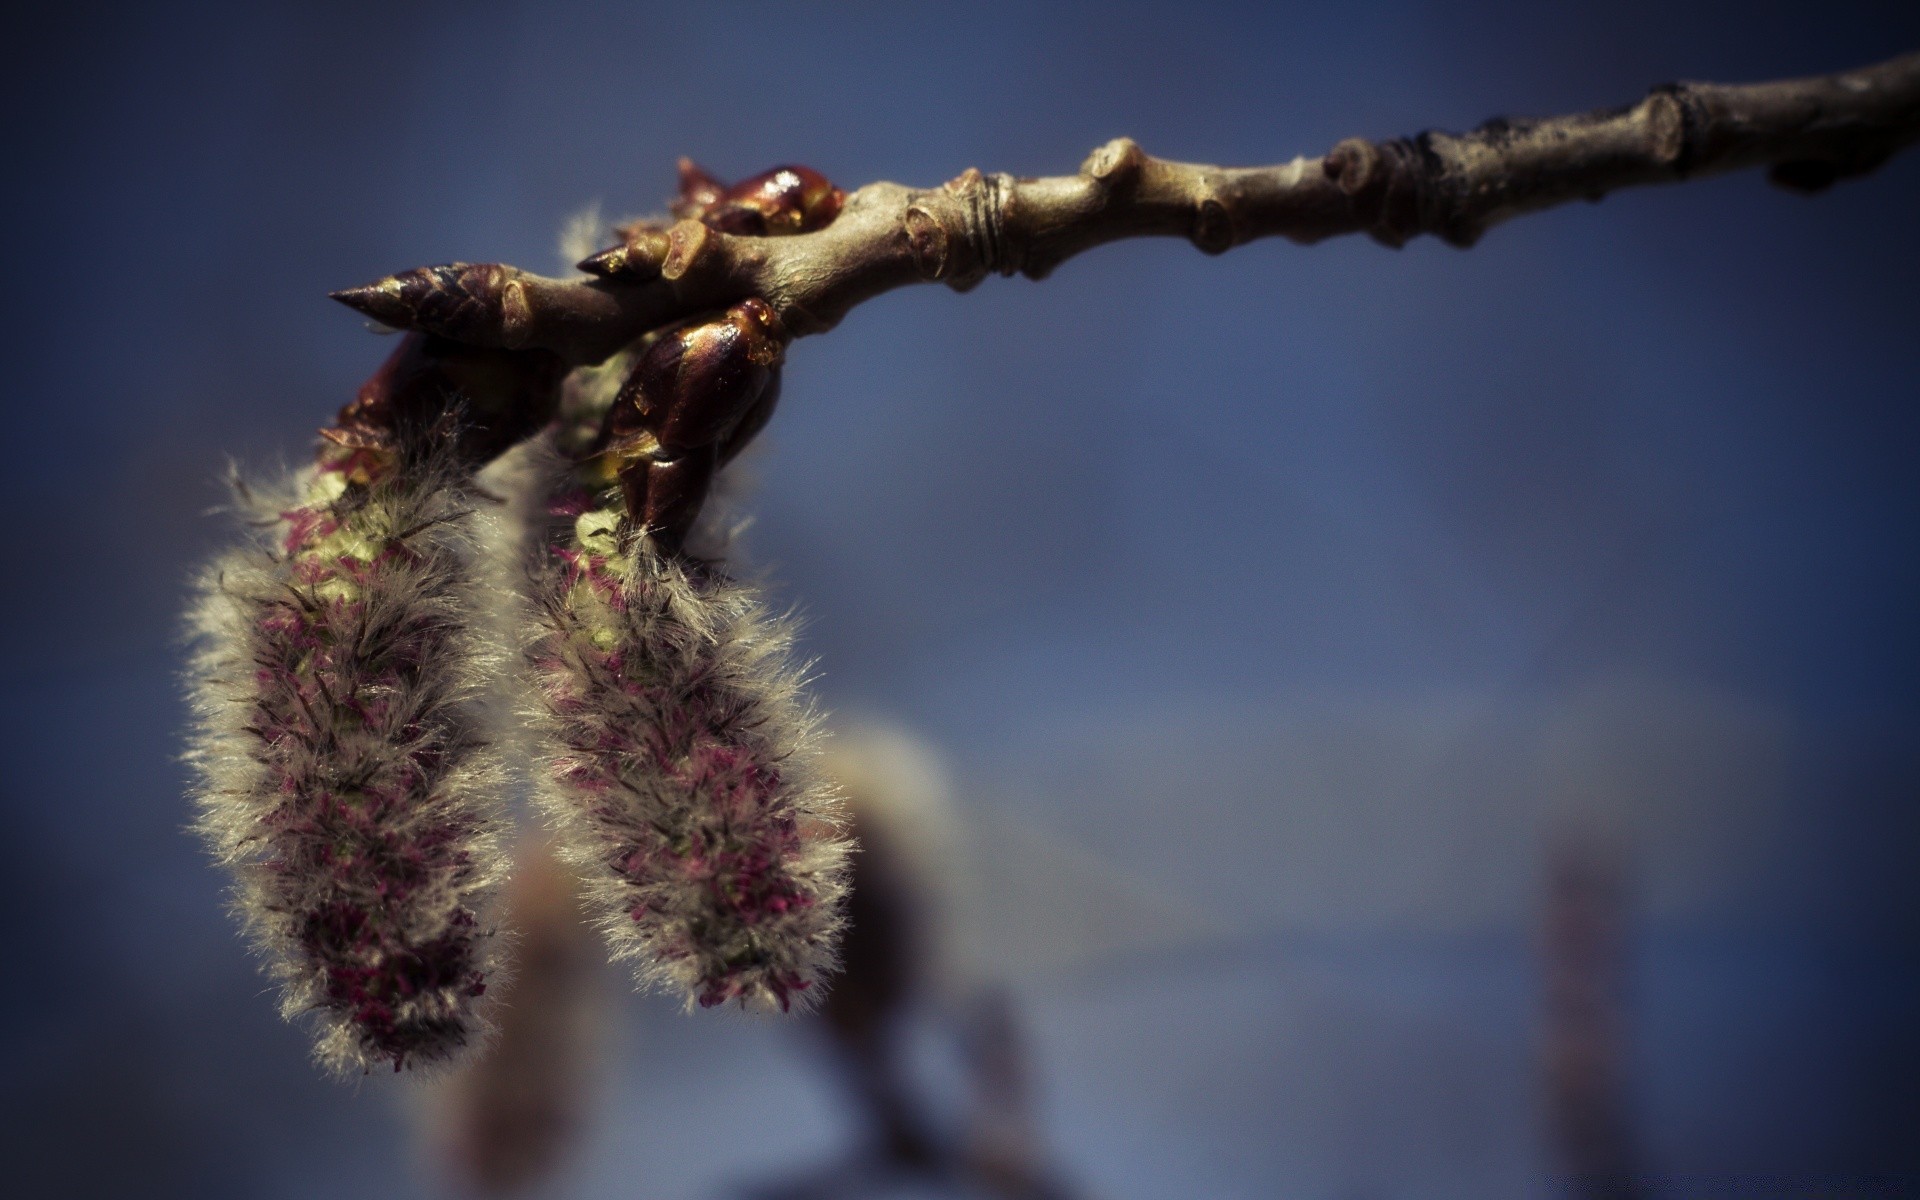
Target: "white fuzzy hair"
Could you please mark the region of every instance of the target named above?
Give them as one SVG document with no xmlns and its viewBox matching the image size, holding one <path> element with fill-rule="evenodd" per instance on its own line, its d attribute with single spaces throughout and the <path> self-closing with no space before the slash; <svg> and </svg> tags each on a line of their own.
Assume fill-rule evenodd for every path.
<svg viewBox="0 0 1920 1200">
<path fill-rule="evenodd" d="M 471 565 L 479 500 L 451 463 L 416 463 L 371 486 L 347 484 L 338 472 L 303 469 L 267 495 L 235 483 L 241 510 L 254 528 L 246 544 L 219 557 L 200 576 L 190 624 L 197 643 L 189 673 L 196 724 L 187 758 L 197 773 L 198 830 L 235 877 L 232 908 L 281 989 L 283 1015 L 315 1017 L 318 1061 L 338 1074 L 441 1062 L 486 1036 L 482 981 L 493 971 L 492 901 L 506 870 L 500 846 L 502 771 L 490 741 L 484 690 L 500 662 L 477 632 Z"/>
<path fill-rule="evenodd" d="M 804 695 L 804 672 L 792 663 L 793 624 L 768 611 L 755 589 L 713 568 L 660 554 L 621 514 L 617 492 L 590 498 L 561 470 L 550 494 L 558 497 L 533 574 L 529 655 L 540 701 L 531 717 L 547 747 L 536 798 L 557 831 L 561 854 L 583 874 L 590 908 L 617 958 L 633 962 L 640 984 L 675 991 L 704 1006 L 732 1001 L 753 1009 L 805 1007 L 816 1001 L 835 962 L 850 848 L 837 793 L 817 769 L 819 722 Z"/>
</svg>

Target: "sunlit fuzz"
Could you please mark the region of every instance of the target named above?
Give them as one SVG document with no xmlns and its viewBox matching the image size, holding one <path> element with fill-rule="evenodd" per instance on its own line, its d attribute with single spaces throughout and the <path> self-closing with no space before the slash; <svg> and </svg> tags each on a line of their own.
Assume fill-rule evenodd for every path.
<svg viewBox="0 0 1920 1200">
<path fill-rule="evenodd" d="M 592 908 L 619 958 L 632 960 L 642 983 L 682 991 L 691 1003 L 780 1009 L 809 1004 L 820 995 L 841 921 L 848 850 L 837 798 L 814 768 L 817 723 L 802 695 L 802 673 L 792 664 L 790 624 L 768 612 L 754 589 L 695 559 L 662 553 L 625 518 L 617 489 L 594 494 L 568 483 L 555 489 L 548 551 L 536 567 L 530 658 L 542 701 L 538 716 L 550 765 L 539 792 L 566 855 L 586 878 Z"/>
<path fill-rule="evenodd" d="M 199 829 L 235 876 L 234 908 L 283 990 L 283 1013 L 317 1017 L 317 1058 L 339 1074 L 440 1061 L 480 1039 L 491 935 L 488 902 L 505 869 L 498 842 L 501 773 L 488 743 L 481 684 L 496 664 L 475 632 L 470 567 L 475 498 L 453 466 L 424 460 L 366 481 L 352 456 L 289 479 L 278 498 L 237 488 L 256 534 L 203 572 L 191 621 L 198 643 L 191 673 L 197 728 L 187 757 L 198 773 Z"/>
</svg>

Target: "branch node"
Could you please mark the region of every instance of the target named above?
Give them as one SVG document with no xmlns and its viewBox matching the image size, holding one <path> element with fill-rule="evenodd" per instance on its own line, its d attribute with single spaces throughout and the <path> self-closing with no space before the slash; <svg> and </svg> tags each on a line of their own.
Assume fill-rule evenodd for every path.
<svg viewBox="0 0 1920 1200">
<path fill-rule="evenodd" d="M 923 279 L 937 281 L 945 277 L 949 264 L 949 238 L 944 226 L 930 209 L 917 202 L 908 206 L 903 219 L 903 224 L 916 268 Z"/>
<path fill-rule="evenodd" d="M 533 331 L 533 315 L 524 284 L 517 279 L 507 282 L 501 292 L 501 338 L 503 346 L 508 349 L 521 349 L 527 344 Z"/>
<path fill-rule="evenodd" d="M 1337 143 L 1323 160 L 1323 171 L 1347 196 L 1354 197 L 1367 190 L 1375 183 L 1380 167 L 1380 154 L 1372 142 L 1361 138 L 1349 138 Z"/>
<path fill-rule="evenodd" d="M 1445 166 L 1435 147 L 1436 131 L 1429 130 L 1408 139 L 1395 139 L 1379 146 L 1383 167 L 1368 234 L 1381 244 L 1398 249 L 1420 233 L 1429 231 L 1429 195 L 1444 178 Z M 1478 235 L 1477 229 L 1463 227 L 1464 217 L 1457 217 L 1447 229 L 1432 229 L 1457 246 L 1471 245 Z"/>
<path fill-rule="evenodd" d="M 1127 137 L 1118 137 L 1095 149 L 1083 163 L 1081 173 L 1111 188 L 1120 188 L 1132 184 L 1138 177 L 1148 158 L 1137 142 Z"/>
<path fill-rule="evenodd" d="M 1227 207 L 1216 197 L 1210 195 L 1201 199 L 1196 206 L 1194 219 L 1189 232 L 1190 241 L 1204 254 L 1215 255 L 1223 253 L 1235 244 L 1233 222 Z"/>
<path fill-rule="evenodd" d="M 1008 211 L 1012 204 L 1015 181 L 1010 174 L 985 175 L 975 168 L 969 168 L 959 176 L 945 184 L 944 189 L 964 204 L 962 212 L 965 254 L 961 263 L 951 266 L 951 276 L 943 276 L 955 290 L 967 291 L 988 274 L 1014 275 L 1021 269 L 1021 256 L 1008 235 Z"/>
<path fill-rule="evenodd" d="M 1691 166 L 1694 157 L 1693 132 L 1697 124 L 1692 98 L 1686 84 L 1664 84 L 1651 90 L 1644 104 L 1652 152 L 1656 160 L 1670 167 L 1678 178 L 1684 178 Z"/>
<path fill-rule="evenodd" d="M 1421 230 L 1421 185 L 1423 170 L 1438 172 L 1438 162 L 1423 134 L 1418 142 L 1400 139 L 1378 144 L 1358 137 L 1338 142 L 1323 161 L 1323 172 L 1339 187 L 1360 227 L 1379 243 L 1397 249 Z"/>
</svg>

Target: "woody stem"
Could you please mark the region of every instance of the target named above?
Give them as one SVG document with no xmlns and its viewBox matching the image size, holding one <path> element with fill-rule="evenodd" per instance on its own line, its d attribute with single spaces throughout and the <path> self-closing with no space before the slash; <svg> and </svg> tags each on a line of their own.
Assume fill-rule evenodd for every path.
<svg viewBox="0 0 1920 1200">
<path fill-rule="evenodd" d="M 1281 236 L 1303 243 L 1359 231 L 1393 247 L 1424 233 L 1464 247 L 1509 217 L 1631 186 L 1676 181 L 1764 165 L 1779 185 L 1809 192 L 1869 171 L 1920 137 L 1920 52 L 1838 74 L 1749 85 L 1665 84 L 1632 106 L 1536 120 L 1496 119 L 1465 135 L 1431 132 L 1383 142 L 1349 139 L 1322 156 L 1268 167 L 1228 168 L 1157 160 L 1123 137 L 1101 147 L 1071 176 L 1020 179 L 970 170 L 943 186 L 920 190 L 882 181 L 853 191 L 833 223 L 815 232 L 777 238 L 730 235 L 684 220 L 660 240 L 656 257 L 608 279 L 556 280 L 494 265 L 426 268 L 335 295 L 382 322 L 478 345 L 553 350 L 574 364 L 600 361 L 649 330 L 753 296 L 765 298 L 795 336 L 824 332 L 860 302 L 909 283 L 943 282 L 963 291 L 992 273 L 1042 278 L 1061 262 L 1095 245 L 1138 236 L 1180 236 L 1210 255 L 1258 238 Z"/>
</svg>

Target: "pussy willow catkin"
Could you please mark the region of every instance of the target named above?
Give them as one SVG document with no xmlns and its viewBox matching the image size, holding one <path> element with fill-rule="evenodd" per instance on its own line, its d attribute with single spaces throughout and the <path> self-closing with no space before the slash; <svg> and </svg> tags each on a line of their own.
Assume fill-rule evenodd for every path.
<svg viewBox="0 0 1920 1200">
<path fill-rule="evenodd" d="M 197 728 L 188 757 L 198 773 L 199 828 L 236 876 L 235 910 L 281 986 L 284 1014 L 318 1016 L 317 1058 L 339 1073 L 442 1060 L 483 1035 L 480 1004 L 490 958 L 489 902 L 505 866 L 498 846 L 500 771 L 487 745 L 481 687 L 494 665 L 472 631 L 469 562 L 474 500 L 460 465 L 426 455 L 369 483 L 350 479 L 349 461 L 299 472 L 279 500 L 243 494 L 259 531 L 252 543 L 218 558 L 203 574 L 192 619 L 199 643 L 192 669 Z"/>
<path fill-rule="evenodd" d="M 787 622 L 768 612 L 753 589 L 683 555 L 663 555 L 627 518 L 617 489 L 594 493 L 569 478 L 553 492 L 548 552 L 536 568 L 531 660 L 543 702 L 540 719 L 551 762 L 538 794 L 567 855 L 586 878 L 591 906 L 619 958 L 631 959 L 642 982 L 681 990 L 692 1003 L 783 1009 L 812 1002 L 834 961 L 848 851 L 835 794 L 813 769 L 816 721 L 801 696 L 802 677 L 790 660 L 792 634 Z"/>
<path fill-rule="evenodd" d="M 474 508 L 490 506 L 494 558 L 516 546 L 523 503 L 550 490 L 505 471 L 509 505 L 474 485 L 472 473 L 539 434 L 574 454 L 552 537 L 542 522 L 532 608 L 539 748 L 555 764 L 543 798 L 620 954 L 642 960 L 642 977 L 679 983 L 700 1003 L 788 1008 L 818 995 L 839 924 L 846 852 L 830 790 L 811 773 L 813 723 L 788 656 L 791 634 L 754 595 L 684 549 L 715 475 L 771 415 L 788 331 L 767 301 L 747 297 L 710 320 L 667 324 L 614 357 L 634 371 L 610 398 L 613 364 L 576 371 L 552 347 L 410 332 L 323 435 L 319 466 L 293 478 L 286 499 L 252 505 L 260 537 L 205 572 L 193 616 L 199 827 L 237 878 L 235 909 L 283 986 L 283 1011 L 319 1015 L 321 1060 L 340 1072 L 445 1059 L 487 1031 L 479 1006 L 489 969 L 490 899 L 506 869 L 498 847 L 502 772 L 489 745 L 484 695 L 501 667 L 483 632 L 519 614 L 510 587 L 475 585 Z M 693 171 L 678 209 L 744 237 L 803 232 L 833 220 L 841 193 L 806 168 L 781 168 L 728 189 Z M 485 316 L 499 274 L 452 263 L 339 297 L 402 319 L 416 302 L 456 323 Z M 627 229 L 615 273 L 633 274 L 668 235 L 644 221 Z M 524 316 L 527 296 L 510 281 L 499 297 Z"/>
</svg>

